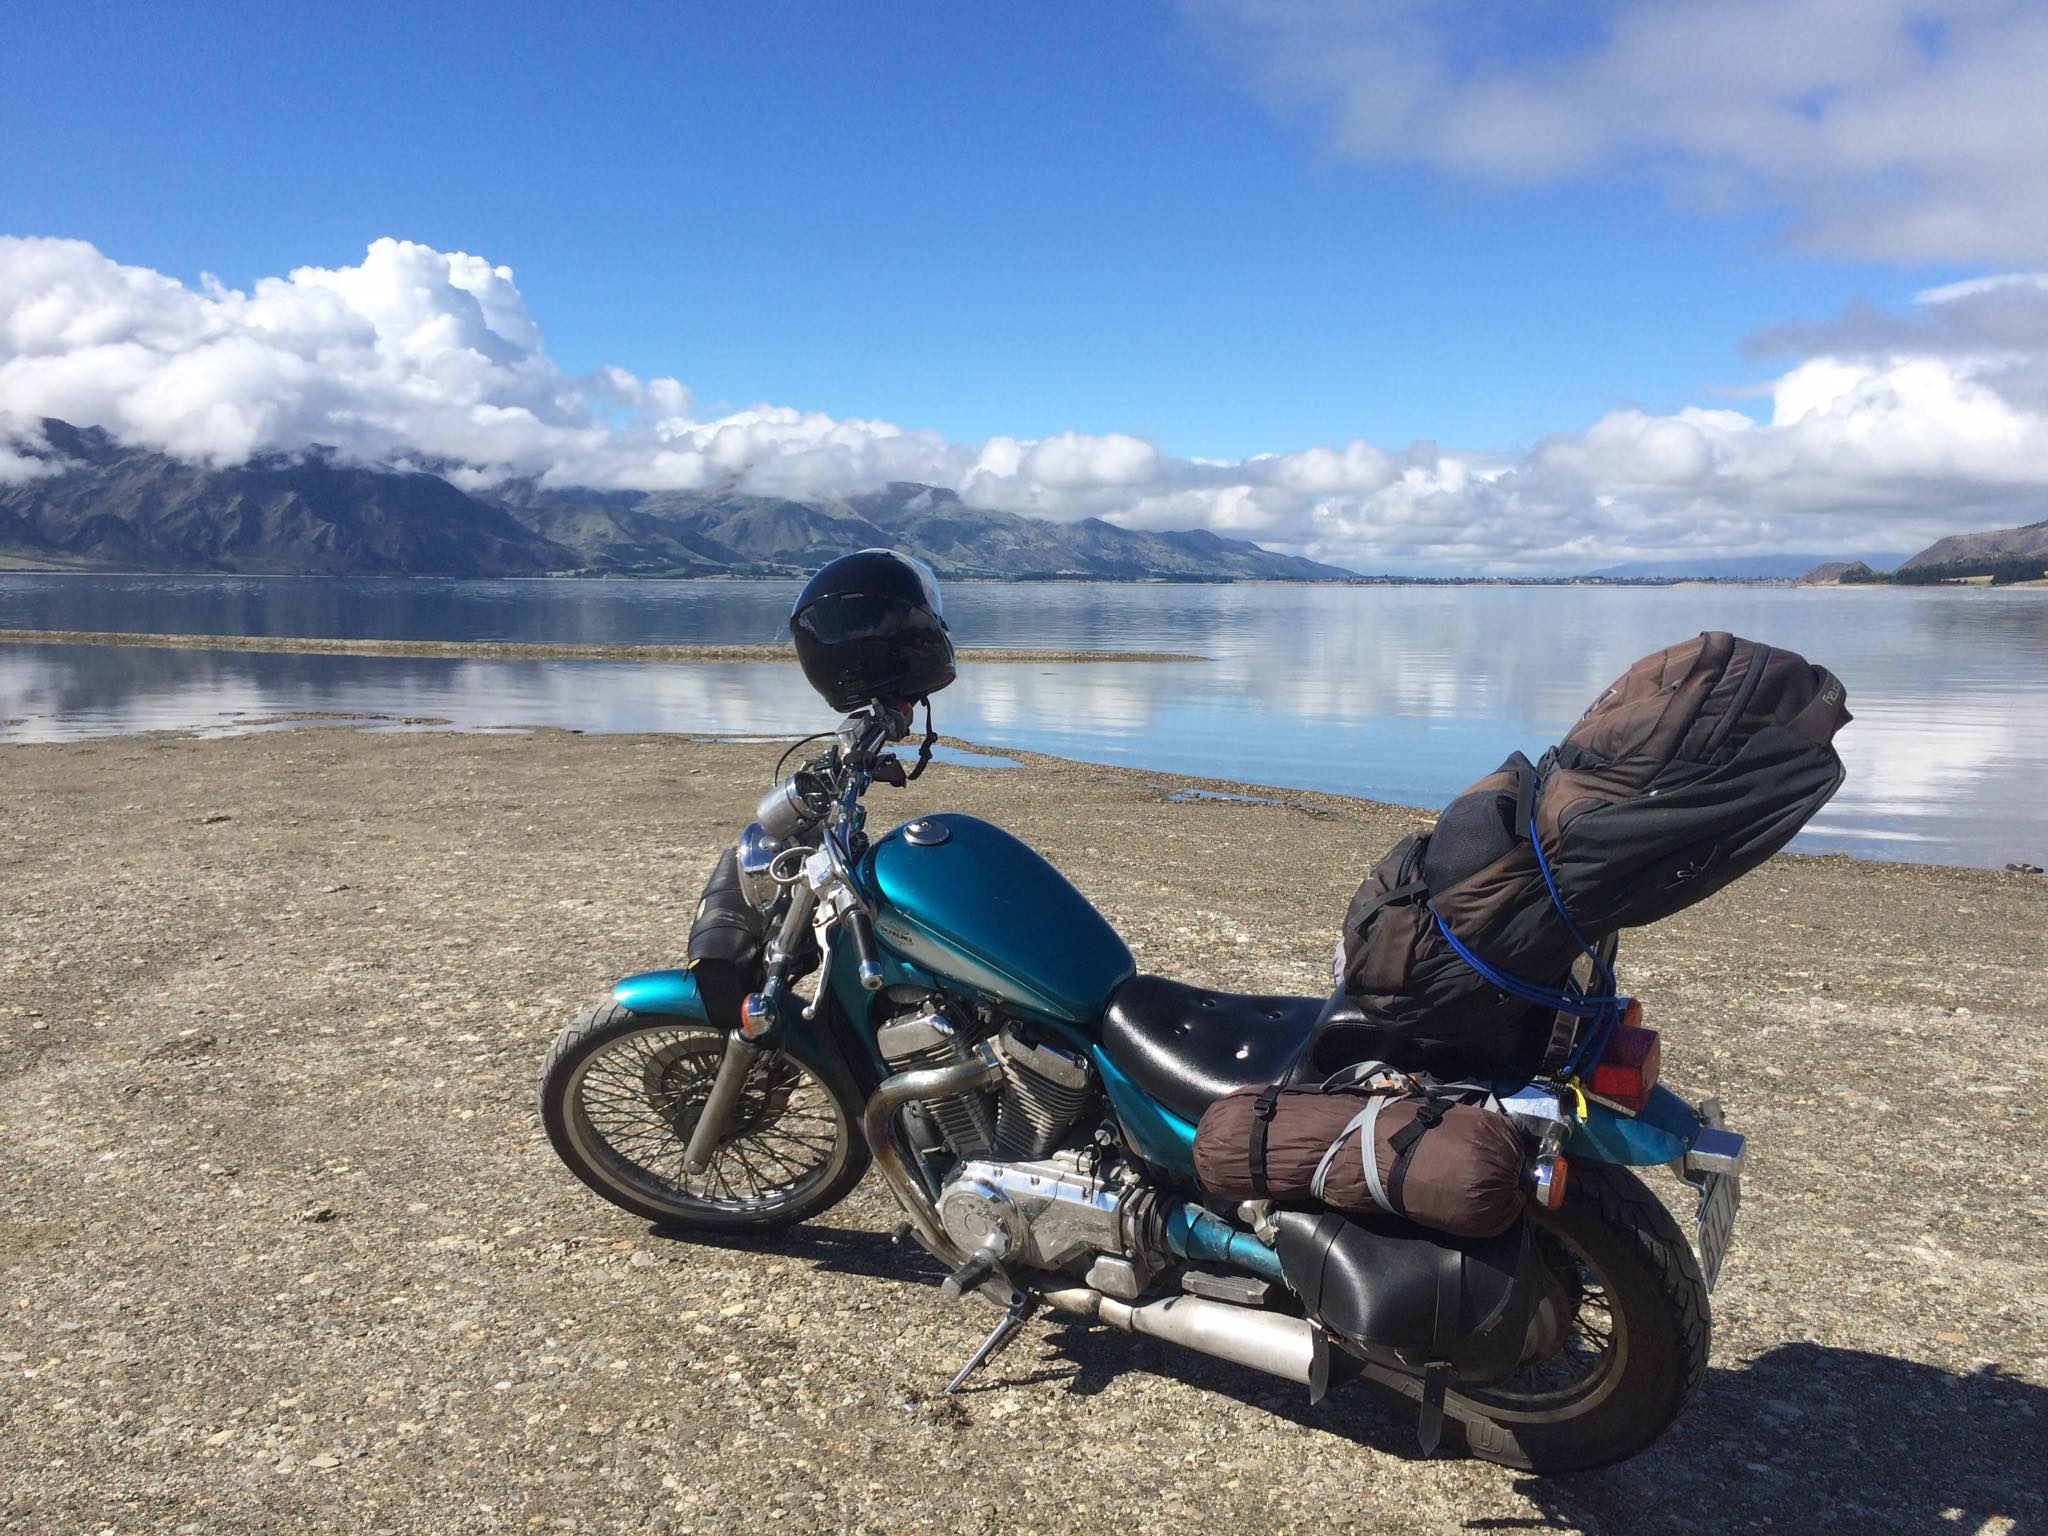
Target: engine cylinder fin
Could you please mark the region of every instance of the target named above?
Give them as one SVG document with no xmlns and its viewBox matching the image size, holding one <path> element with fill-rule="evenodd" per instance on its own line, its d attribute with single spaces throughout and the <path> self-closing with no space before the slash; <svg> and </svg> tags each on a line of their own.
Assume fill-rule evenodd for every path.
<svg viewBox="0 0 2048 1536">
<path fill-rule="evenodd" d="M 1086 1106 L 1094 1081 L 1086 1059 L 1024 1035 L 1014 1023 L 1005 1027 L 998 1041 L 1004 1062 L 1005 1078 L 999 1101 L 996 1129 L 996 1150 L 1005 1158 L 1030 1159 L 1043 1157 L 1055 1150 Z"/>
<path fill-rule="evenodd" d="M 1086 1105 L 1088 1089 L 1069 1089 L 1006 1063 L 1006 1078 L 998 1106 L 995 1147 L 999 1154 L 1007 1158 L 1030 1159 L 1042 1157 L 1053 1151 Z"/>
<path fill-rule="evenodd" d="M 936 1007 L 929 1008 L 885 1025 L 877 1032 L 877 1045 L 893 1071 L 900 1072 L 950 1067 L 970 1058 L 970 1038 Z M 979 1091 L 919 1101 L 925 1114 L 957 1157 L 986 1156 L 996 1145 L 996 1118 L 987 1094 Z"/>
</svg>

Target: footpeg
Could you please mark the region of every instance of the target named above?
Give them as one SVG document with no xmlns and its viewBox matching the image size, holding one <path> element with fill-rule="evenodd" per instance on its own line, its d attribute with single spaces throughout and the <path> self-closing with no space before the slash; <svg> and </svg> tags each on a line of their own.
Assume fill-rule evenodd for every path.
<svg viewBox="0 0 2048 1536">
<path fill-rule="evenodd" d="M 1010 1343 L 1036 1310 L 1039 1303 L 1035 1295 L 1020 1295 L 944 1390 L 941 1397 L 953 1395 L 971 1375 Z"/>
<path fill-rule="evenodd" d="M 991 1277 L 1008 1248 L 1008 1241 L 999 1233 L 995 1233 L 969 1256 L 965 1262 L 942 1283 L 942 1291 L 949 1299 L 957 1299 L 978 1288 Z"/>
</svg>

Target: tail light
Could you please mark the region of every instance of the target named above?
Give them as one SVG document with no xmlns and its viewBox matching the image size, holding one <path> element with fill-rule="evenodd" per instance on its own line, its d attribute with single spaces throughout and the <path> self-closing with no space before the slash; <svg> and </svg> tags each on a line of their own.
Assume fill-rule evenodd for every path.
<svg viewBox="0 0 2048 1536">
<path fill-rule="evenodd" d="M 1586 1089 L 1591 1096 L 1633 1116 L 1645 1107 L 1658 1079 L 1661 1045 L 1658 1031 L 1640 1025 L 1640 1005 L 1631 1000 L 1622 1022 L 1612 1030 L 1603 1052 L 1587 1080 Z"/>
</svg>

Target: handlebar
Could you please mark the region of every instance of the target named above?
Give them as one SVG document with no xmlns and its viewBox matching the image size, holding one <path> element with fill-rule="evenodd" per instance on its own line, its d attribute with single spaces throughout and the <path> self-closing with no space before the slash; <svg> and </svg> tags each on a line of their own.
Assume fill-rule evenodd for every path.
<svg viewBox="0 0 2048 1536">
<path fill-rule="evenodd" d="M 852 943 L 856 957 L 858 978 L 863 989 L 872 992 L 880 989 L 883 983 L 883 976 L 877 944 L 871 920 L 867 913 L 856 909 L 849 914 L 846 920 L 846 930 Z"/>
</svg>

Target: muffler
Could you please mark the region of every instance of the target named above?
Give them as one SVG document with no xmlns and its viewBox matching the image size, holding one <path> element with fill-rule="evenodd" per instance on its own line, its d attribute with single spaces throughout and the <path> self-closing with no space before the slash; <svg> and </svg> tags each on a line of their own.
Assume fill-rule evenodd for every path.
<svg viewBox="0 0 2048 1536">
<path fill-rule="evenodd" d="M 1312 1382 L 1316 1354 L 1313 1328 L 1306 1320 L 1188 1295 L 1171 1297 L 1140 1304 L 1127 1304 L 1087 1287 L 1065 1287 L 1042 1293 L 1042 1302 L 1054 1310 L 1090 1317 L 1127 1332 L 1154 1338 L 1305 1385 Z"/>
</svg>

